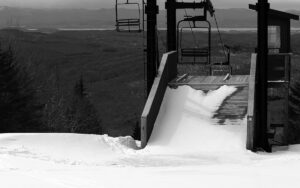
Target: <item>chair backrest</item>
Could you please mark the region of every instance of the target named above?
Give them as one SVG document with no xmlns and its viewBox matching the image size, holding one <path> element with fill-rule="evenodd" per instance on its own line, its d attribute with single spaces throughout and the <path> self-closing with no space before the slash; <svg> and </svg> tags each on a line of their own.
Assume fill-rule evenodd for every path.
<svg viewBox="0 0 300 188">
<path fill-rule="evenodd" d="M 179 63 L 182 64 L 210 64 L 211 48 L 211 23 L 199 16 L 194 17 L 190 16 L 186 16 L 186 18 L 178 22 L 177 27 L 177 49 L 179 58 Z M 197 37 L 203 29 L 208 31 L 207 32 L 208 36 L 207 37 L 207 46 L 205 47 L 200 47 L 199 43 L 201 43 Z M 188 44 L 191 46 L 185 47 L 184 46 L 184 33 L 188 33 L 186 32 L 191 32 L 193 36 L 193 43 L 195 44 Z M 198 23 L 206 23 L 209 25 L 205 26 L 200 26 L 196 24 Z M 181 25 L 184 23 L 188 23 L 189 27 L 183 26 Z"/>
<path fill-rule="evenodd" d="M 140 4 L 136 2 L 134 3 L 128 1 L 130 0 L 128 0 L 125 2 L 121 2 L 118 0 L 116 0 L 115 10 L 116 14 L 116 30 L 119 32 L 142 32 L 141 25 L 142 24 L 141 21 L 141 11 Z M 132 9 L 136 8 L 136 16 L 132 18 L 120 18 L 120 6 L 128 6 L 132 7 Z M 143 6 L 143 11 L 144 9 L 144 4 Z"/>
</svg>

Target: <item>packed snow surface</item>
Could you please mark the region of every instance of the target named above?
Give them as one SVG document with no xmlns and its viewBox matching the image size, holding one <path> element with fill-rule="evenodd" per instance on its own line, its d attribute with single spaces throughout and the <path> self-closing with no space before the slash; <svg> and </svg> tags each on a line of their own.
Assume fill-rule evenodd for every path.
<svg viewBox="0 0 300 188">
<path fill-rule="evenodd" d="M 189 87 L 184 86 L 177 89 L 167 89 L 165 97 L 151 138 L 147 147 L 142 150 L 138 150 L 138 143 L 130 137 L 112 138 L 106 135 L 54 134 L 0 134 L 0 188 L 118 188 L 135 187 L 152 188 L 181 187 L 190 188 L 198 187 L 213 188 L 250 188 L 257 187 L 270 188 L 295 187 L 299 186 L 300 152 L 300 146 L 296 145 L 284 148 L 276 148 L 276 152 L 271 154 L 261 153 L 252 153 L 245 150 L 245 121 L 241 120 L 240 125 L 232 125 L 230 121 L 223 125 L 217 125 L 213 119 L 213 115 L 226 98 L 237 90 L 233 87 L 224 86 L 217 90 L 206 93 L 194 90 Z"/>
</svg>

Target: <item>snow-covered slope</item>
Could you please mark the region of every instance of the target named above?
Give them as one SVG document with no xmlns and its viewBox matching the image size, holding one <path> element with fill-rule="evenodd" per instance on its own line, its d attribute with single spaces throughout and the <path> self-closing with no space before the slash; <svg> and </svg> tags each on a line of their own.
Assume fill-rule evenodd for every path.
<svg viewBox="0 0 300 188">
<path fill-rule="evenodd" d="M 225 98 L 234 92 L 235 88 L 224 86 L 218 90 L 207 93 L 196 91 L 188 87 L 181 87 L 176 90 L 168 89 L 149 144 L 144 150 L 137 150 L 136 142 L 130 137 L 111 138 L 105 135 L 53 134 L 0 134 L 0 188 L 119 188 L 135 187 L 152 188 L 164 188 L 168 187 L 177 188 L 207 187 L 212 188 L 248 188 L 259 187 L 268 188 L 297 187 L 300 176 L 298 172 L 300 168 L 300 146 L 292 146 L 288 148 L 277 148 L 277 152 L 270 154 L 259 153 L 255 154 L 245 150 L 245 122 L 241 121 L 241 126 L 233 126 L 228 122 L 222 126 L 214 125 L 211 120 L 213 115 Z"/>
<path fill-rule="evenodd" d="M 0 152 L 1 156 L 8 155 L 30 159 L 37 159 L 46 162 L 52 162 L 60 164 L 73 165 L 106 165 L 112 163 L 111 161 L 116 161 L 126 153 L 126 150 L 130 150 L 137 149 L 135 142 L 131 137 L 113 138 L 107 136 L 91 135 L 67 134 L 5 134 L 0 136 Z M 21 163 L 17 165 L 24 165 L 27 169 L 28 163 Z M 0 165 L 5 166 L 0 160 Z"/>
</svg>

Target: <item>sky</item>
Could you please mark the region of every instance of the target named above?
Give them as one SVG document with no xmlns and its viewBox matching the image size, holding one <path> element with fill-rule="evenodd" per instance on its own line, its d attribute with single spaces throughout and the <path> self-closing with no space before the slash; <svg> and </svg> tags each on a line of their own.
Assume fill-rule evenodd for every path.
<svg viewBox="0 0 300 188">
<path fill-rule="evenodd" d="M 19 7 L 40 8 L 85 8 L 92 9 L 111 8 L 114 6 L 115 0 L 0 0 L 0 6 L 15 6 Z M 212 0 L 213 5 L 216 9 L 221 8 L 248 8 L 248 4 L 252 2 L 252 4 L 256 2 L 256 0 Z M 291 9 L 296 10 L 300 10 L 300 0 L 269 0 L 272 8 L 283 10 L 289 10 Z M 164 4 L 165 0 L 158 0 L 162 10 L 164 8 Z M 131 0 L 134 1 L 142 1 L 140 0 Z M 183 0 L 188 1 L 190 0 Z M 177 0 L 180 1 L 182 0 Z"/>
</svg>

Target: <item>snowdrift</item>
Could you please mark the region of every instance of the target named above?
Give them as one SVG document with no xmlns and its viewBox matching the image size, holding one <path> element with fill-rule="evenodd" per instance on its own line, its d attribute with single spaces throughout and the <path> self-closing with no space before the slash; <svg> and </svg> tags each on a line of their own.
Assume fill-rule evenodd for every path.
<svg viewBox="0 0 300 188">
<path fill-rule="evenodd" d="M 20 158 L 35 159 L 46 162 L 52 162 L 67 165 L 107 165 L 112 163 L 130 152 L 128 150 L 138 149 L 137 148 L 135 141 L 130 137 L 111 138 L 106 135 L 93 135 L 71 134 L 4 134 L 0 136 L 0 155 L 10 155 L 17 159 Z M 0 167 L 3 165 L 1 159 L 0 161 Z M 27 167 L 26 163 L 21 166 Z"/>
<path fill-rule="evenodd" d="M 245 123 L 242 120 L 240 126 L 232 125 L 228 122 L 224 125 L 216 125 L 212 119 L 214 114 L 225 99 L 236 91 L 236 87 L 224 86 L 217 90 L 204 93 L 203 91 L 195 90 L 188 86 L 183 86 L 176 89 L 168 88 L 165 94 L 162 105 L 146 150 L 156 153 L 170 153 L 174 154 L 193 153 L 213 152 L 232 151 L 245 151 L 246 137 Z"/>
<path fill-rule="evenodd" d="M 142 150 L 138 150 L 137 143 L 130 137 L 111 138 L 106 135 L 55 134 L 5 134 L 0 136 L 1 150 L 3 152 L 12 153 L 16 156 L 22 156 L 33 157 L 45 160 L 59 162 L 67 164 L 78 164 L 82 163 L 89 164 L 97 164 L 109 163 L 132 154 L 145 156 L 150 155 L 179 155 L 194 154 L 206 152 L 218 152 L 245 151 L 245 140 L 246 135 L 245 124 L 241 121 L 241 126 L 230 125 L 230 122 L 222 126 L 215 124 L 212 118 L 215 112 L 226 98 L 236 91 L 235 87 L 224 86 L 217 90 L 206 93 L 202 91 L 195 90 L 188 86 L 183 86 L 176 89 L 167 88 L 152 135 L 146 148 Z"/>
</svg>

